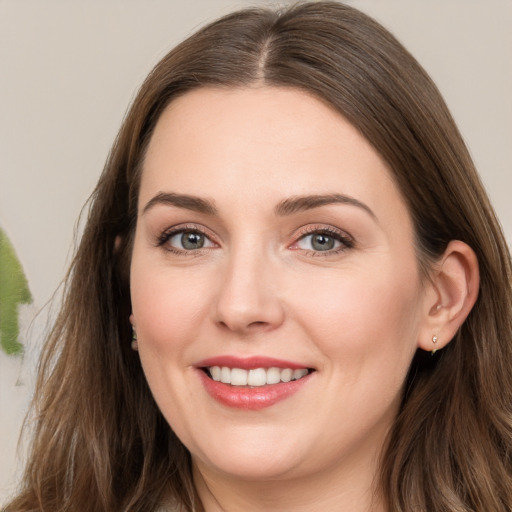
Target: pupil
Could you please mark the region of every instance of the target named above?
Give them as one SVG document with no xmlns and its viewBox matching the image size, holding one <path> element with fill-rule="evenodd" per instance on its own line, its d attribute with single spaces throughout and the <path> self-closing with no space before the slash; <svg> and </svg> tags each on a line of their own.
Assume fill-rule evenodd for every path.
<svg viewBox="0 0 512 512">
<path fill-rule="evenodd" d="M 325 251 L 330 250 L 334 248 L 334 241 L 333 237 L 322 234 L 318 234 L 312 237 L 312 245 L 315 250 L 321 251 Z"/>
<path fill-rule="evenodd" d="M 191 232 L 182 234 L 181 240 L 182 244 L 185 249 L 190 249 L 190 250 L 202 248 L 204 244 L 204 235 L 197 233 L 189 233 Z"/>
</svg>

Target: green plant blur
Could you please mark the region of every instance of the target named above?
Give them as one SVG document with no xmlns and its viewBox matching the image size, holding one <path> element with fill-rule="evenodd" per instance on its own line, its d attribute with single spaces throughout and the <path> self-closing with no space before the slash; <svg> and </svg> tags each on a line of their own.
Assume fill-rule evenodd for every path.
<svg viewBox="0 0 512 512">
<path fill-rule="evenodd" d="M 0 227 L 0 345 L 3 351 L 10 355 L 15 355 L 23 353 L 23 346 L 19 341 L 19 319 L 18 314 L 19 305 L 31 303 L 33 299 L 29 289 L 27 280 L 20 262 L 17 257 L 15 250 L 4 231 Z"/>
</svg>

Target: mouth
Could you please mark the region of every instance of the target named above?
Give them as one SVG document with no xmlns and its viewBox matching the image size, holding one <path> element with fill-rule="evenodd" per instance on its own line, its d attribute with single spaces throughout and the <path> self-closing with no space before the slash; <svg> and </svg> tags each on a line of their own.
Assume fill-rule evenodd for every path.
<svg viewBox="0 0 512 512">
<path fill-rule="evenodd" d="M 312 368 L 296 368 L 262 367 L 251 369 L 223 366 L 218 366 L 214 365 L 201 368 L 208 377 L 214 381 L 236 387 L 242 387 L 255 388 L 283 383 L 287 383 L 302 379 L 314 371 Z"/>
<path fill-rule="evenodd" d="M 261 356 L 242 358 L 226 355 L 203 360 L 196 367 L 198 375 L 207 393 L 217 402 L 232 409 L 258 411 L 289 399 L 305 387 L 310 388 L 308 384 L 317 372 L 315 368 L 309 368 L 298 363 Z"/>
</svg>

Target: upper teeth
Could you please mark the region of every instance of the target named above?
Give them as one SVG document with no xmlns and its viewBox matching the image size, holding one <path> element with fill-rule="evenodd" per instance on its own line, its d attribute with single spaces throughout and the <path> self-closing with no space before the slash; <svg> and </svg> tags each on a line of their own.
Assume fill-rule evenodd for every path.
<svg viewBox="0 0 512 512">
<path fill-rule="evenodd" d="M 271 367 L 267 369 L 261 368 L 247 370 L 239 368 L 234 368 L 213 366 L 208 368 L 210 374 L 213 380 L 236 386 L 262 386 L 272 384 L 276 384 L 280 382 L 288 382 L 299 379 L 308 374 L 308 369 L 296 369 Z"/>
</svg>

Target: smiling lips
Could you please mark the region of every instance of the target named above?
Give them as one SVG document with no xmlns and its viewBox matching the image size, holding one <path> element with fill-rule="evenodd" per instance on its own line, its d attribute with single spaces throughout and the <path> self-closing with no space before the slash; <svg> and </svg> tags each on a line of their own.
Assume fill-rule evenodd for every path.
<svg viewBox="0 0 512 512">
<path fill-rule="evenodd" d="M 223 405 L 240 409 L 257 410 L 267 407 L 287 398 L 299 390 L 308 380 L 313 370 L 302 367 L 294 363 L 262 357 L 242 359 L 227 356 L 203 361 L 198 367 L 201 380 L 207 392 L 215 399 Z"/>
</svg>

